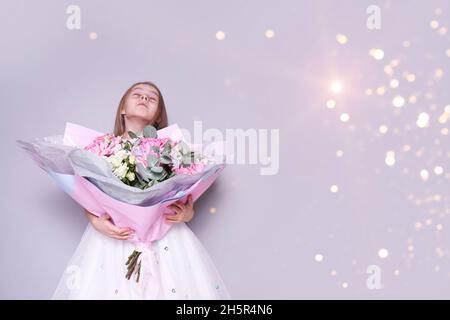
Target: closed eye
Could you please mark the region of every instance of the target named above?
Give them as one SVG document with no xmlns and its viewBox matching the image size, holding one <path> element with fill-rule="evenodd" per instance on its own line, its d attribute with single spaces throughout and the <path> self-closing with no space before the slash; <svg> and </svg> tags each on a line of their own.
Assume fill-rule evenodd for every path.
<svg viewBox="0 0 450 320">
<path fill-rule="evenodd" d="M 157 99 L 152 96 L 150 96 L 146 95 L 149 101 L 151 100 L 153 101 L 157 101 Z M 134 93 L 133 96 L 134 97 L 138 98 L 142 95 L 138 93 Z"/>
</svg>

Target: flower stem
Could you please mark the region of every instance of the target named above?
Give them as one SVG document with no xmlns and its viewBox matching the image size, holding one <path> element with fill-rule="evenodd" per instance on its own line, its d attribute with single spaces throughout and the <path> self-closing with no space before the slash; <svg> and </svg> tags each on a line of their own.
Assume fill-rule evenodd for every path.
<svg viewBox="0 0 450 320">
<path fill-rule="evenodd" d="M 137 264 L 139 267 L 140 270 L 140 260 L 138 265 L 138 259 L 141 253 L 141 252 L 134 250 L 132 254 L 130 255 L 126 264 L 128 266 L 127 269 L 126 278 L 129 280 L 131 277 L 136 268 Z"/>
</svg>

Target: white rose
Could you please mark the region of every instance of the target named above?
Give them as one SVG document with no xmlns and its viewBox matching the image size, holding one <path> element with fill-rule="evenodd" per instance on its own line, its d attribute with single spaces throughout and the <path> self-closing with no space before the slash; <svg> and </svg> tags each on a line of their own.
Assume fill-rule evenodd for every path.
<svg viewBox="0 0 450 320">
<path fill-rule="evenodd" d="M 135 180 L 135 176 L 134 172 L 131 172 L 131 171 L 127 173 L 126 177 L 129 181 L 133 181 Z"/>
<path fill-rule="evenodd" d="M 125 176 L 128 170 L 128 167 L 125 163 L 121 165 L 116 169 L 115 168 L 114 173 L 119 179 L 123 179 Z"/>
<path fill-rule="evenodd" d="M 124 150 L 122 149 L 116 152 L 111 156 L 109 161 L 113 166 L 115 168 L 119 167 L 122 163 L 124 159 L 128 156 L 127 152 Z"/>
<path fill-rule="evenodd" d="M 136 157 L 134 155 L 130 155 L 129 158 L 129 163 L 134 165 L 135 163 L 136 165 Z"/>
<path fill-rule="evenodd" d="M 122 163 L 122 162 L 121 158 L 116 156 L 117 155 L 113 155 L 109 157 L 108 160 L 112 165 L 115 168 L 119 167 Z"/>
<path fill-rule="evenodd" d="M 119 150 L 116 154 L 116 158 L 117 156 L 120 160 L 121 161 L 122 161 L 128 156 L 127 151 L 122 149 L 123 150 Z"/>
</svg>

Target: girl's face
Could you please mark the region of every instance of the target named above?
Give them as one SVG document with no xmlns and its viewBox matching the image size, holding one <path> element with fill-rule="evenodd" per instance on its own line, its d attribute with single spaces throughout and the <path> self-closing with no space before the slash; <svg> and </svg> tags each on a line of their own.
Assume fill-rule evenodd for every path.
<svg viewBox="0 0 450 320">
<path fill-rule="evenodd" d="M 159 100 L 158 92 L 151 86 L 144 84 L 139 84 L 134 87 L 130 92 L 126 98 L 124 106 L 121 113 L 125 115 L 126 120 L 131 121 L 151 123 L 155 120 L 154 117 L 156 117 Z"/>
</svg>

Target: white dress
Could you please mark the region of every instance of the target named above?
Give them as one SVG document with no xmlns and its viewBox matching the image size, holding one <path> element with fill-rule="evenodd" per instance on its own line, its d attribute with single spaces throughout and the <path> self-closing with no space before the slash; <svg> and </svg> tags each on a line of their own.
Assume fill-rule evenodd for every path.
<svg viewBox="0 0 450 320">
<path fill-rule="evenodd" d="M 147 259 L 146 272 L 141 271 L 141 277 L 137 283 L 134 274 L 129 280 L 125 277 L 127 270 L 126 263 L 128 256 L 135 250 L 135 245 L 131 241 L 117 240 L 106 236 L 100 233 L 89 223 L 75 252 L 69 262 L 51 299 L 201 299 L 230 299 L 230 295 L 219 273 L 210 257 L 200 241 L 184 221 L 173 225 L 161 240 L 153 242 L 147 254 L 141 259 Z"/>
</svg>

